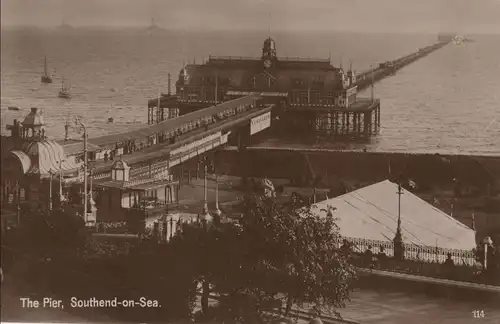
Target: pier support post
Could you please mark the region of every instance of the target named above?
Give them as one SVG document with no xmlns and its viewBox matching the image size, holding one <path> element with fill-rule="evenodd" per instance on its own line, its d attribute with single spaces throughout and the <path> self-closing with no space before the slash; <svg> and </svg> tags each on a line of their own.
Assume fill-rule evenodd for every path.
<svg viewBox="0 0 500 324">
<path fill-rule="evenodd" d="M 371 111 L 369 112 L 365 112 L 364 115 L 364 137 L 367 138 L 372 134 L 373 134 L 373 127 L 372 118 L 373 112 Z"/>
</svg>

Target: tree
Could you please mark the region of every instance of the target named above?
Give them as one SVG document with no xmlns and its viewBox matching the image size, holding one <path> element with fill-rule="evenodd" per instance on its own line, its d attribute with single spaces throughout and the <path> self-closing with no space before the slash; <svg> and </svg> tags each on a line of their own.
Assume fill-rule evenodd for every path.
<svg viewBox="0 0 500 324">
<path fill-rule="evenodd" d="M 202 309 L 205 316 L 211 315 L 225 322 L 238 321 L 252 323 L 261 321 L 265 310 L 281 305 L 281 300 L 286 301 L 285 315 L 289 315 L 292 305 L 308 303 L 314 309 L 315 315 L 326 312 L 335 313 L 336 308 L 345 306 L 345 302 L 349 300 L 350 287 L 355 279 L 355 269 L 347 260 L 339 247 L 340 240 L 339 231 L 332 214 L 318 215 L 298 197 L 289 204 L 279 204 L 273 195 L 247 197 L 242 206 L 243 218 L 237 223 L 205 224 L 201 223 L 186 225 L 181 233 L 175 236 L 169 244 L 177 266 L 185 270 L 184 275 L 191 277 L 203 286 L 202 299 Z M 210 291 L 219 295 L 219 305 L 214 309 L 208 309 L 208 299 Z"/>
<path fill-rule="evenodd" d="M 338 228 L 332 215 L 323 216 L 314 213 L 298 199 L 287 205 L 278 204 L 275 197 L 271 195 L 265 197 L 251 196 L 243 203 L 244 217 L 238 224 L 228 223 L 209 226 L 190 225 L 179 235 L 172 240 L 171 245 L 184 268 L 195 269 L 192 275 L 199 281 L 209 283 L 220 298 L 219 307 L 211 314 L 224 321 L 236 320 L 246 322 L 256 322 L 267 308 L 276 308 L 276 301 L 287 300 L 285 314 L 288 315 L 293 304 L 309 303 L 315 309 L 315 314 L 335 312 L 335 308 L 343 307 L 349 298 L 350 287 L 355 279 L 355 269 L 348 262 L 338 247 L 340 240 Z M 204 304 L 202 312 L 208 316 L 208 305 Z M 208 302 L 208 289 L 204 290 L 204 297 Z"/>
<path fill-rule="evenodd" d="M 318 312 L 329 311 L 336 307 L 343 307 L 349 296 L 349 289 L 355 278 L 355 271 L 337 247 L 340 240 L 339 230 L 332 215 L 328 214 L 324 217 L 312 212 L 311 208 L 296 200 L 288 206 L 278 205 L 273 197 L 254 197 L 246 201 L 246 213 L 241 224 L 243 229 L 242 235 L 251 249 L 246 251 L 248 255 L 247 260 L 253 260 L 252 269 L 266 269 L 267 276 L 255 279 L 263 281 L 260 287 L 269 295 L 276 295 L 276 292 L 285 293 L 287 301 L 286 314 L 287 316 L 293 304 L 311 303 Z"/>
</svg>

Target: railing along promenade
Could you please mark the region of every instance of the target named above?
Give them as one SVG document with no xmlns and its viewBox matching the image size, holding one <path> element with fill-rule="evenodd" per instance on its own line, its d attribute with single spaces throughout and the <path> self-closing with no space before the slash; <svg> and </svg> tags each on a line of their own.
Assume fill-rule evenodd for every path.
<svg viewBox="0 0 500 324">
<path fill-rule="evenodd" d="M 467 283 L 473 283 L 500 286 L 500 264 L 497 255 L 495 260 L 488 260 L 489 272 L 484 272 L 481 265 L 476 260 L 476 251 L 470 250 L 450 249 L 412 244 L 404 244 L 404 260 L 398 260 L 394 259 L 394 246 L 393 242 L 372 240 L 356 238 L 345 238 L 349 243 L 351 254 L 350 258 L 352 263 L 362 269 L 374 269 L 389 272 L 431 278 L 444 279 Z M 446 267 L 444 263 L 447 257 L 449 253 L 454 264 L 452 267 Z M 372 260 L 366 260 L 364 253 L 370 247 L 373 254 Z M 381 259 L 377 256 L 380 251 L 382 247 L 387 258 Z M 342 244 L 339 240 L 338 247 Z M 499 286 L 498 291 L 500 294 L 500 288 Z"/>
</svg>

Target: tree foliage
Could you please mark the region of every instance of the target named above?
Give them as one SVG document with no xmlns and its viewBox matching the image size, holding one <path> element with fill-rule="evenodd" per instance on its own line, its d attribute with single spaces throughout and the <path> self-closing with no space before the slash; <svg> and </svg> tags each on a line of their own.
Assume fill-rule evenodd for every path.
<svg viewBox="0 0 500 324">
<path fill-rule="evenodd" d="M 219 295 L 220 302 L 213 315 L 224 321 L 235 320 L 246 322 L 255 322 L 266 309 L 273 308 L 282 300 L 286 301 L 288 313 L 293 304 L 306 304 L 317 313 L 333 312 L 336 308 L 344 306 L 349 297 L 350 288 L 355 278 L 354 267 L 349 264 L 338 247 L 340 239 L 334 217 L 330 215 L 317 215 L 297 200 L 288 205 L 279 204 L 273 196 L 263 197 L 253 196 L 247 198 L 244 203 L 244 217 L 237 223 L 228 223 L 210 226 L 189 225 L 170 243 L 184 266 L 194 270 L 191 274 L 199 280 L 207 280 L 215 293 Z"/>
</svg>

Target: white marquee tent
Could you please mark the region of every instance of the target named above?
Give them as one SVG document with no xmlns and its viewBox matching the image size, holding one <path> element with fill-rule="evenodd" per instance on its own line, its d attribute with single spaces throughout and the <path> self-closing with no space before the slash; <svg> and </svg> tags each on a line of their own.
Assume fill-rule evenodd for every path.
<svg viewBox="0 0 500 324">
<path fill-rule="evenodd" d="M 322 209 L 327 209 L 327 205 L 336 208 L 334 215 L 340 228 L 340 233 L 343 237 L 358 238 L 383 241 L 392 241 L 396 233 L 398 213 L 398 185 L 387 180 L 350 192 L 341 196 L 323 201 L 314 205 L 312 211 L 327 215 Z M 403 193 L 401 197 L 401 227 L 404 242 L 427 246 L 455 249 L 471 250 L 476 247 L 474 231 L 440 210 L 408 191 L 403 189 Z"/>
</svg>

